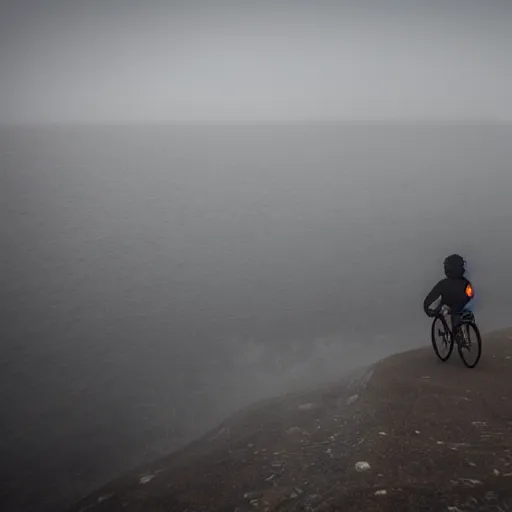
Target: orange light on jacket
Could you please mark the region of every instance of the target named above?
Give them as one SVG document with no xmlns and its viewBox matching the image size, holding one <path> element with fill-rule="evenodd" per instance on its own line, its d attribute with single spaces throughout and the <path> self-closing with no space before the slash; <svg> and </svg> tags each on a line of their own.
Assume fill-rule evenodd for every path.
<svg viewBox="0 0 512 512">
<path fill-rule="evenodd" d="M 466 295 L 471 298 L 473 297 L 473 289 L 471 285 L 472 284 L 467 284 L 465 291 Z"/>
</svg>

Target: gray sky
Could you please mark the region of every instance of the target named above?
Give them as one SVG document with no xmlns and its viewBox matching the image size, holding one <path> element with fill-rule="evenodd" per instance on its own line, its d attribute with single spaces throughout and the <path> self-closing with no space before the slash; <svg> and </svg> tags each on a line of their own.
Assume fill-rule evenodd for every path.
<svg viewBox="0 0 512 512">
<path fill-rule="evenodd" d="M 86 1 L 18 0 L 0 5 L 0 122 L 94 122 L 240 120 L 369 119 L 473 119 L 512 120 L 512 4 L 511 0 L 347 1 L 304 0 L 170 1 L 90 0 Z"/>
</svg>

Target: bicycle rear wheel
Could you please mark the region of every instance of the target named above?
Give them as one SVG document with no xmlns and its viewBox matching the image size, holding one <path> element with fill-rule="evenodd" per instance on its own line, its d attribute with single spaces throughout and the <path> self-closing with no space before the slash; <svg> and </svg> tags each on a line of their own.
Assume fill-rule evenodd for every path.
<svg viewBox="0 0 512 512">
<path fill-rule="evenodd" d="M 431 338 L 434 351 L 437 356 L 441 361 L 446 362 L 449 358 L 452 352 L 454 343 L 453 338 L 444 317 L 440 316 L 436 316 L 433 321 L 431 332 Z"/>
<path fill-rule="evenodd" d="M 464 364 L 469 368 L 474 368 L 477 364 L 481 356 L 481 336 L 478 328 L 474 322 L 463 322 L 458 329 L 459 331 L 460 340 L 458 344 L 458 349 L 459 355 Z"/>
</svg>

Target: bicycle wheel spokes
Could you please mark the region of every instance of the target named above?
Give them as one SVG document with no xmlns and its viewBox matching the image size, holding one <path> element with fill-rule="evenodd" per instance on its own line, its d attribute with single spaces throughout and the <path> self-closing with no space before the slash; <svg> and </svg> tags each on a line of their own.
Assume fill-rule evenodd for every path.
<svg viewBox="0 0 512 512">
<path fill-rule="evenodd" d="M 467 367 L 471 368 L 475 367 L 479 360 L 481 355 L 481 339 L 479 331 L 476 324 L 467 322 L 469 323 L 463 323 L 460 327 L 460 340 L 458 347 L 459 354 L 462 360 Z"/>
<path fill-rule="evenodd" d="M 432 330 L 431 334 L 434 351 L 441 361 L 446 361 L 450 357 L 453 347 L 453 341 L 450 333 L 444 321 L 440 317 L 436 317 L 432 325 Z"/>
</svg>

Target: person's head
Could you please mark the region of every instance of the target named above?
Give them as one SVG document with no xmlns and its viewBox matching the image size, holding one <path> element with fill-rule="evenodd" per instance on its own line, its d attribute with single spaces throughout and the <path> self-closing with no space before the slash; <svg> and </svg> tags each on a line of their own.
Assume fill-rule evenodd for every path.
<svg viewBox="0 0 512 512">
<path fill-rule="evenodd" d="M 451 278 L 460 278 L 464 276 L 466 269 L 466 263 L 463 257 L 457 254 L 453 254 L 445 258 L 444 263 L 444 270 L 446 277 Z"/>
</svg>

